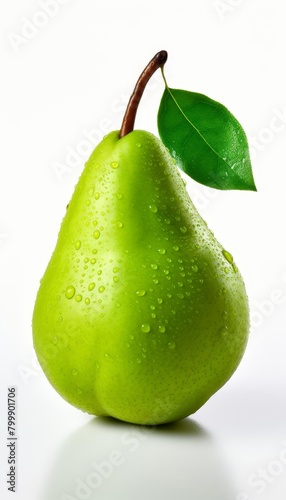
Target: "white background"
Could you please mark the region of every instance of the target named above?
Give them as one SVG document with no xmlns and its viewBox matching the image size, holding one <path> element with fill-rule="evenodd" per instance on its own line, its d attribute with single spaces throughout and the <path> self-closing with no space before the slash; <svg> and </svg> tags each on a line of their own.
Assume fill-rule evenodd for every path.
<svg viewBox="0 0 286 500">
<path fill-rule="evenodd" d="M 283 500 L 286 492 L 286 345 L 285 335 L 286 283 L 285 189 L 286 181 L 285 139 L 286 135 L 285 2 L 281 0 L 178 0 L 174 1 L 80 0 L 15 0 L 1 3 L 1 195 L 0 199 L 1 319 L 1 396 L 1 471 L 0 484 L 1 498 L 18 498 L 22 500 L 128 499 L 173 500 Z M 165 70 L 169 86 L 201 92 L 227 106 L 242 124 L 249 138 L 254 172 L 258 192 L 223 192 L 207 189 L 189 179 L 188 189 L 196 206 L 220 242 L 231 251 L 245 279 L 251 307 L 252 326 L 249 343 L 242 362 L 231 380 L 192 417 L 172 426 L 150 429 L 90 417 L 71 407 L 52 389 L 36 363 L 32 345 L 31 318 L 38 285 L 54 246 L 62 217 L 84 163 L 93 148 L 107 131 L 120 128 L 125 104 L 139 74 L 151 57 L 163 48 L 170 54 Z M 8 451 L 6 437 L 7 387 L 11 385 L 17 386 L 17 494 L 7 492 L 6 476 Z M 151 81 L 142 100 L 135 126 L 157 134 L 156 115 L 163 87 L 159 72 Z M 92 478 L 94 487 L 84 487 Z"/>
</svg>

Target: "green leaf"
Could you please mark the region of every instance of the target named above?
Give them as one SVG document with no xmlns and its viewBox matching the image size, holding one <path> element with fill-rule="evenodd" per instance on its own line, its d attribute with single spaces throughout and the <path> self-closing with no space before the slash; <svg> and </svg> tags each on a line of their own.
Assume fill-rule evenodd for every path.
<svg viewBox="0 0 286 500">
<path fill-rule="evenodd" d="M 196 181 L 208 186 L 219 189 L 256 190 L 251 165 L 247 140 L 244 130 L 234 116 L 230 113 L 226 107 L 202 94 L 166 87 L 160 105 L 158 113 L 158 127 L 160 138 L 177 162 L 180 168 Z"/>
</svg>

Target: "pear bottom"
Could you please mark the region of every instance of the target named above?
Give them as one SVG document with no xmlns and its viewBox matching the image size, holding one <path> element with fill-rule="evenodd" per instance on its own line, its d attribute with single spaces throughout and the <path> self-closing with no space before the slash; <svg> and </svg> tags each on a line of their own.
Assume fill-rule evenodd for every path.
<svg viewBox="0 0 286 500">
<path fill-rule="evenodd" d="M 214 271 L 208 278 L 194 278 L 195 296 L 190 300 L 188 290 L 180 286 L 176 296 L 166 282 L 158 296 L 154 296 L 155 285 L 151 274 L 149 283 L 145 282 L 142 289 L 142 282 L 131 264 L 123 280 L 125 288 L 110 296 L 108 302 L 109 307 L 99 308 L 98 316 L 85 312 L 81 318 L 74 309 L 61 308 L 61 316 L 55 326 L 48 323 L 44 342 L 35 335 L 35 347 L 42 366 L 51 384 L 69 403 L 91 414 L 111 416 L 124 421 L 148 425 L 166 423 L 181 419 L 197 411 L 230 377 L 238 365 L 245 349 L 248 327 L 248 309 L 244 292 L 233 294 L 228 288 L 228 280 L 222 275 L 219 280 Z M 197 261 L 197 267 L 203 269 L 206 261 L 206 256 L 202 262 Z M 187 275 L 195 272 L 185 264 L 184 269 Z M 150 269 L 154 259 L 144 261 Z M 231 281 L 233 287 L 233 279 L 240 280 L 236 272 Z M 131 290 L 131 297 L 124 289 Z M 134 285 L 140 281 L 140 286 Z M 82 306 L 85 311 L 89 308 Z"/>
</svg>

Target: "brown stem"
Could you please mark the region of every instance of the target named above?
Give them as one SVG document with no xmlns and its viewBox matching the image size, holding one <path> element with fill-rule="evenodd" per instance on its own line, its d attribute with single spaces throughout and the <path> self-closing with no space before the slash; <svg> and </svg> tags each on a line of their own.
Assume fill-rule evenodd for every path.
<svg viewBox="0 0 286 500">
<path fill-rule="evenodd" d="M 130 98 L 124 115 L 120 132 L 119 137 L 122 138 L 133 130 L 137 109 L 143 93 L 146 86 L 149 80 L 156 70 L 164 65 L 167 59 L 168 55 L 166 51 L 162 50 L 155 55 L 148 64 L 143 71 L 140 76 L 136 84 L 132 94 Z"/>
</svg>

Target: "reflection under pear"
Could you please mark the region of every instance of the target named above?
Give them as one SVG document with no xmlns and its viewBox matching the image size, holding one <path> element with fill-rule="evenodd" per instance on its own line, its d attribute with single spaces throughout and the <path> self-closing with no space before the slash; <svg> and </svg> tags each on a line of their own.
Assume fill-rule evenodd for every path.
<svg viewBox="0 0 286 500">
<path fill-rule="evenodd" d="M 197 499 L 202 500 L 228 500 L 235 497 L 234 490 L 229 482 L 229 475 L 220 453 L 219 448 L 210 434 L 190 418 L 171 424 L 151 427 L 129 424 L 109 418 L 94 418 L 85 425 L 70 435 L 58 451 L 52 468 L 43 487 L 42 499 L 47 500 L 134 500 L 161 500 L 173 500 L 177 498 L 181 500 Z"/>
</svg>

